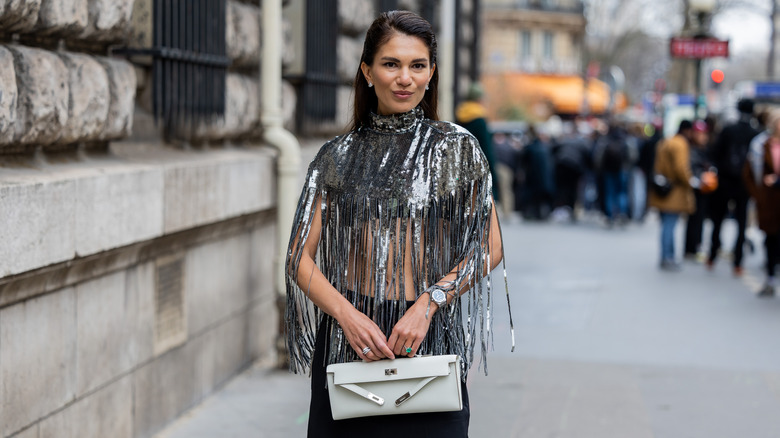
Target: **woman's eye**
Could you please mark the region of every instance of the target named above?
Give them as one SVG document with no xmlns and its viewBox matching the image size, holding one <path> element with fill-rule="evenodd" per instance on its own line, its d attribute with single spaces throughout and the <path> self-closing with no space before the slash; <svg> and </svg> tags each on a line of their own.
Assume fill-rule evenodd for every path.
<svg viewBox="0 0 780 438">
<path fill-rule="evenodd" d="M 389 67 L 390 68 L 395 66 L 395 63 L 393 62 L 385 62 L 384 65 L 385 67 Z"/>
<path fill-rule="evenodd" d="M 419 64 L 414 64 L 412 67 L 416 69 L 422 69 L 426 68 L 426 66 L 425 64 L 417 63 Z"/>
</svg>

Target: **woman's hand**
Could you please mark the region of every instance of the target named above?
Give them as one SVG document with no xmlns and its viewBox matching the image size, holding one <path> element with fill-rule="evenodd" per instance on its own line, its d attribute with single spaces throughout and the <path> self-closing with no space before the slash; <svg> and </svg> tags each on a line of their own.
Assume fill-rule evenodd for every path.
<svg viewBox="0 0 780 438">
<path fill-rule="evenodd" d="M 346 337 L 349 344 L 354 350 L 360 358 L 366 361 L 375 361 L 385 358 L 394 359 L 395 357 L 392 352 L 387 343 L 384 335 L 378 326 L 367 316 L 350 305 L 351 309 L 346 310 L 344 317 L 337 320 L 342 329 Z M 366 347 L 369 349 L 365 354 L 363 352 Z"/>
<path fill-rule="evenodd" d="M 777 182 L 778 178 L 778 174 L 769 174 L 764 176 L 764 181 L 765 185 L 770 187 L 774 186 Z"/>
<path fill-rule="evenodd" d="M 405 312 L 403 316 L 395 325 L 388 341 L 388 345 L 397 356 L 414 356 L 417 352 L 428 331 L 431 322 L 430 318 L 426 318 L 426 313 L 428 309 L 428 299 L 421 298 Z M 430 317 L 435 313 L 436 304 L 431 302 Z M 411 352 L 407 352 L 407 348 L 411 348 Z"/>
</svg>

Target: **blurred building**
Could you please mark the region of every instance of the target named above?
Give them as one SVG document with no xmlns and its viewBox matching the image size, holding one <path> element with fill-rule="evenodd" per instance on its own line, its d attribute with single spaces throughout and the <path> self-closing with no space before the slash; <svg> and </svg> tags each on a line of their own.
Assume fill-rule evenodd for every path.
<svg viewBox="0 0 780 438">
<path fill-rule="evenodd" d="M 586 23 L 582 1 L 578 0 L 483 0 L 484 7 L 483 16 L 484 28 L 482 61 L 485 73 L 521 72 L 532 74 L 578 75 L 582 72 L 582 57 Z"/>
<path fill-rule="evenodd" d="M 583 80 L 583 52 L 586 27 L 583 4 L 581 0 L 483 0 L 482 24 L 482 63 L 484 67 L 482 79 L 486 92 L 485 101 L 493 119 L 543 119 L 553 114 L 571 115 L 583 112 L 604 112 L 609 102 L 609 89 L 604 83 L 594 79 Z"/>
<path fill-rule="evenodd" d="M 275 258 L 278 241 L 286 242 L 289 224 L 277 224 L 276 213 L 280 197 L 297 199 L 298 193 L 279 193 L 281 167 L 278 152 L 264 143 L 263 109 L 260 72 L 263 0 L 22 0 L 0 3 L 0 219 L 0 413 L 0 437 L 76 436 L 81 437 L 149 437 L 251 364 L 277 365 L 282 304 L 276 289 Z M 365 31 L 381 9 L 412 9 L 442 27 L 439 1 L 289 0 L 285 4 L 282 96 L 284 125 L 304 138 L 344 131 L 351 115 L 350 86 L 356 72 Z M 474 65 L 474 0 L 455 0 L 452 20 L 463 20 L 457 65 Z M 468 83 L 455 76 L 452 84 Z"/>
</svg>

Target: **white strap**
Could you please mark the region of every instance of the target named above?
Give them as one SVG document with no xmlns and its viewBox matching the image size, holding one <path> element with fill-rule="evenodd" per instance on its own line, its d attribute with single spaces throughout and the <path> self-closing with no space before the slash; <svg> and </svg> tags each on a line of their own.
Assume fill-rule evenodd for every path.
<svg viewBox="0 0 780 438">
<path fill-rule="evenodd" d="M 413 389 L 408 392 L 404 394 L 395 401 L 395 406 L 399 406 L 413 396 L 418 392 L 425 386 L 438 376 L 432 376 L 427 378 L 426 378 L 416 385 Z"/>
<path fill-rule="evenodd" d="M 383 406 L 384 402 L 383 398 L 376 395 L 355 384 L 343 384 L 338 386 L 351 391 L 379 405 L 379 406 Z"/>
</svg>

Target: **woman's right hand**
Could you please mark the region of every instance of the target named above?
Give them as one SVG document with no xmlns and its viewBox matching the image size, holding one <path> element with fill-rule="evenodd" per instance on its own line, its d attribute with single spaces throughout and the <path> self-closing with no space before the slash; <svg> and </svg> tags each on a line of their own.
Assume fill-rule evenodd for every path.
<svg viewBox="0 0 780 438">
<path fill-rule="evenodd" d="M 387 340 L 383 333 L 375 323 L 363 313 L 351 306 L 342 317 L 337 319 L 346 337 L 349 344 L 358 355 L 362 359 L 366 361 L 374 361 L 386 358 L 392 359 L 396 358 L 387 344 Z M 363 351 L 367 346 L 370 350 L 365 355 Z"/>
</svg>

